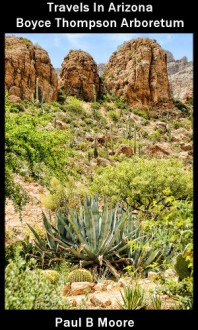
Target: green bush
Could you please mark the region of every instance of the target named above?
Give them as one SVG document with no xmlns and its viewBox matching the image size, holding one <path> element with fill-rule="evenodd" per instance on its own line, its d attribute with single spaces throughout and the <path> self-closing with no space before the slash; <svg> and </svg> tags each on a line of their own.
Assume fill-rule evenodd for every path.
<svg viewBox="0 0 198 330">
<path fill-rule="evenodd" d="M 74 97 L 70 96 L 71 97 L 68 97 L 67 101 L 67 105 L 65 105 L 65 108 L 66 112 L 68 111 L 73 113 L 76 114 L 81 115 L 85 115 L 85 112 L 82 106 L 82 102 Z"/>
<path fill-rule="evenodd" d="M 30 270 L 34 265 L 34 259 L 29 260 L 31 261 L 27 265 L 25 260 L 19 256 L 13 261 L 11 261 L 8 265 L 5 270 L 5 310 L 32 310 L 41 309 L 45 310 L 54 309 L 69 309 L 69 305 L 67 303 L 64 299 L 60 297 L 60 283 L 56 285 L 52 284 L 49 280 L 42 276 L 40 272 L 35 270 Z"/>
<path fill-rule="evenodd" d="M 120 117 L 118 113 L 114 111 L 110 111 L 108 114 L 108 116 L 114 123 L 118 122 Z"/>
<path fill-rule="evenodd" d="M 35 178 L 42 180 L 49 179 L 50 176 L 55 175 L 60 179 L 63 179 L 67 173 L 66 166 L 68 157 L 72 155 L 72 151 L 68 148 L 68 144 L 72 136 L 68 131 L 55 129 L 48 131 L 50 130 L 45 129 L 46 125 L 50 122 L 50 118 L 53 118 L 51 114 L 48 114 L 40 116 L 36 113 L 33 117 L 30 113 L 20 114 L 6 113 L 6 120 L 5 127 L 6 131 L 5 138 L 5 152 L 6 156 L 5 161 L 7 168 L 11 171 L 18 173 L 22 175 L 26 174 Z"/>
<path fill-rule="evenodd" d="M 12 104 L 10 107 L 10 111 L 11 113 L 15 113 L 24 112 L 25 110 L 24 106 L 21 104 L 14 103 L 16 104 Z"/>
<path fill-rule="evenodd" d="M 10 198 L 13 202 L 14 206 L 16 210 L 21 210 L 24 205 L 27 204 L 27 203 L 29 199 L 27 194 L 24 190 L 19 184 L 15 183 L 14 178 L 10 169 L 9 169 L 7 165 L 5 168 L 5 198 Z"/>
<path fill-rule="evenodd" d="M 95 175 L 94 179 L 90 186 L 90 193 L 94 194 L 98 193 L 104 196 L 110 197 L 114 202 L 123 201 L 127 204 L 137 209 L 147 211 L 155 205 L 157 204 L 161 204 L 165 207 L 172 204 L 171 195 L 177 200 L 189 198 L 190 200 L 192 197 L 192 172 L 182 169 L 182 162 L 171 159 L 146 159 L 135 157 L 131 159 L 120 163 L 114 166 L 108 166 L 99 170 Z"/>
<path fill-rule="evenodd" d="M 100 103 L 96 102 L 95 102 L 91 104 L 91 110 L 99 110 L 101 106 Z"/>
<path fill-rule="evenodd" d="M 184 116 L 188 116 L 189 114 L 189 110 L 187 106 L 179 100 L 174 100 L 174 105 L 181 111 Z"/>
<path fill-rule="evenodd" d="M 166 280 L 164 284 L 159 287 L 158 286 L 158 291 L 162 292 L 164 294 L 168 295 L 173 298 L 174 296 L 174 300 L 178 302 L 180 306 L 178 307 L 181 309 L 192 309 L 193 301 L 193 281 L 192 277 L 189 277 L 179 282 L 169 281 L 171 280 Z"/>
</svg>

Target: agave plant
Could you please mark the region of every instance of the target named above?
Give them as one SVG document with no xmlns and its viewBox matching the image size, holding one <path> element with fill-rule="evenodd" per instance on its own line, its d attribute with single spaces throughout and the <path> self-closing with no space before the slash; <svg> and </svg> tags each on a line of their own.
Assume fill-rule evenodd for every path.
<svg viewBox="0 0 198 330">
<path fill-rule="evenodd" d="M 64 257 L 72 262 L 80 262 L 84 266 L 94 264 L 107 267 L 115 277 L 120 277 L 114 266 L 119 267 L 120 264 L 129 264 L 133 261 L 130 250 L 130 243 L 132 239 L 134 244 L 146 236 L 140 235 L 140 227 L 132 217 L 131 213 L 124 212 L 118 203 L 114 208 L 110 207 L 105 199 L 103 202 L 103 208 L 101 212 L 100 210 L 97 196 L 93 198 L 85 198 L 84 205 L 80 205 L 79 211 L 65 209 L 64 212 L 59 209 L 54 225 L 50 215 L 49 220 L 43 212 L 43 221 L 45 229 L 49 248 L 47 250 L 45 243 L 30 225 L 29 226 L 35 237 L 37 246 L 43 255 L 49 255 L 50 251 L 57 257 L 64 252 Z"/>
<path fill-rule="evenodd" d="M 29 225 L 29 227 L 33 233 L 36 239 L 36 244 L 42 256 L 42 261 L 52 253 L 54 261 L 62 255 L 69 261 L 79 263 L 84 267 L 92 264 L 97 264 L 103 267 L 107 267 L 116 278 L 121 277 L 115 269 L 121 266 L 131 265 L 140 272 L 152 263 L 160 258 L 162 254 L 157 250 L 150 247 L 149 243 L 153 238 L 142 233 L 139 223 L 132 216 L 131 212 L 124 212 L 118 203 L 113 209 L 107 202 L 105 198 L 103 202 L 103 208 L 100 212 L 100 210 L 97 196 L 93 198 L 86 197 L 84 204 L 79 206 L 79 211 L 66 209 L 63 211 L 59 208 L 55 223 L 53 223 L 50 215 L 49 220 L 43 212 L 43 221 L 46 232 L 48 247 L 46 247 L 46 241 L 39 236 L 33 228 Z"/>
<path fill-rule="evenodd" d="M 121 309 L 128 310 L 132 310 L 145 309 L 146 305 L 145 300 L 145 293 L 137 283 L 134 287 L 130 286 L 126 286 L 123 291 L 120 292 L 121 294 L 122 301 L 120 303 L 118 300 L 118 303 Z"/>
</svg>

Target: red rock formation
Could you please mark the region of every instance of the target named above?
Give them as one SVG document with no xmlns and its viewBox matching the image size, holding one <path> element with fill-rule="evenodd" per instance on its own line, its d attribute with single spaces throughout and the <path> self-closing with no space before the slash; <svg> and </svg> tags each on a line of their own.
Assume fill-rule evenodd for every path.
<svg viewBox="0 0 198 330">
<path fill-rule="evenodd" d="M 72 50 L 64 59 L 60 73 L 59 88 L 65 90 L 66 94 L 80 98 L 87 101 L 94 101 L 102 91 L 103 87 L 101 79 L 98 74 L 97 69 L 97 65 L 91 56 L 87 53 L 81 50 L 75 51 Z"/>
<path fill-rule="evenodd" d="M 41 101 L 42 97 L 46 103 L 57 99 L 57 88 L 58 84 L 57 77 L 56 73 L 52 65 L 47 52 L 45 50 L 38 46 L 33 45 L 32 42 L 27 39 L 19 37 L 11 36 L 7 36 L 5 40 L 5 87 L 9 94 L 10 95 L 14 95 L 19 97 L 22 99 L 31 99 L 36 96 L 36 81 L 38 77 L 39 97 Z"/>
<path fill-rule="evenodd" d="M 131 105 L 140 106 L 172 106 L 167 70 L 166 54 L 156 42 L 155 40 L 151 40 L 147 38 L 139 38 L 130 41 L 121 46 L 117 52 L 114 52 L 105 68 L 105 81 L 107 90 L 125 98 Z"/>
</svg>

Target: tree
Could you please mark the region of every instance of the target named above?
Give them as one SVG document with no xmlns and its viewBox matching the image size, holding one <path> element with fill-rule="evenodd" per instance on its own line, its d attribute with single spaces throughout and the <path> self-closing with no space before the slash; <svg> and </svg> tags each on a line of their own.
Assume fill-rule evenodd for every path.
<svg viewBox="0 0 198 330">
<path fill-rule="evenodd" d="M 177 200 L 192 198 L 192 173 L 188 170 L 184 170 L 182 167 L 182 162 L 177 160 L 169 159 L 145 159 L 134 157 L 129 161 L 124 161 L 114 166 L 109 166 L 102 169 L 96 174 L 90 188 L 90 193 L 98 193 L 101 195 L 109 197 L 115 202 L 119 201 L 123 201 L 135 209 L 147 211 L 155 205 L 157 204 L 161 204 L 166 207 L 171 205 L 171 197 Z"/>
</svg>

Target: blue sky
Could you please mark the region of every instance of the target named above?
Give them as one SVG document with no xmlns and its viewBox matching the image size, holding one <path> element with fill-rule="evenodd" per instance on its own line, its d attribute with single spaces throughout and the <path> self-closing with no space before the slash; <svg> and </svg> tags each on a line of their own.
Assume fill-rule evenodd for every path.
<svg viewBox="0 0 198 330">
<path fill-rule="evenodd" d="M 124 42 L 134 38 L 143 37 L 147 37 L 152 39 L 156 39 L 163 49 L 171 51 L 177 60 L 186 55 L 189 60 L 192 60 L 193 52 L 193 35 L 191 34 L 143 34 L 78 34 L 74 34 L 15 34 L 16 36 L 20 36 L 29 39 L 34 43 L 40 44 L 48 53 L 51 59 L 52 63 L 56 68 L 60 68 L 64 58 L 71 49 L 80 49 L 88 52 L 94 58 L 97 63 L 106 63 L 111 55 L 117 48 L 120 45 Z"/>
</svg>

